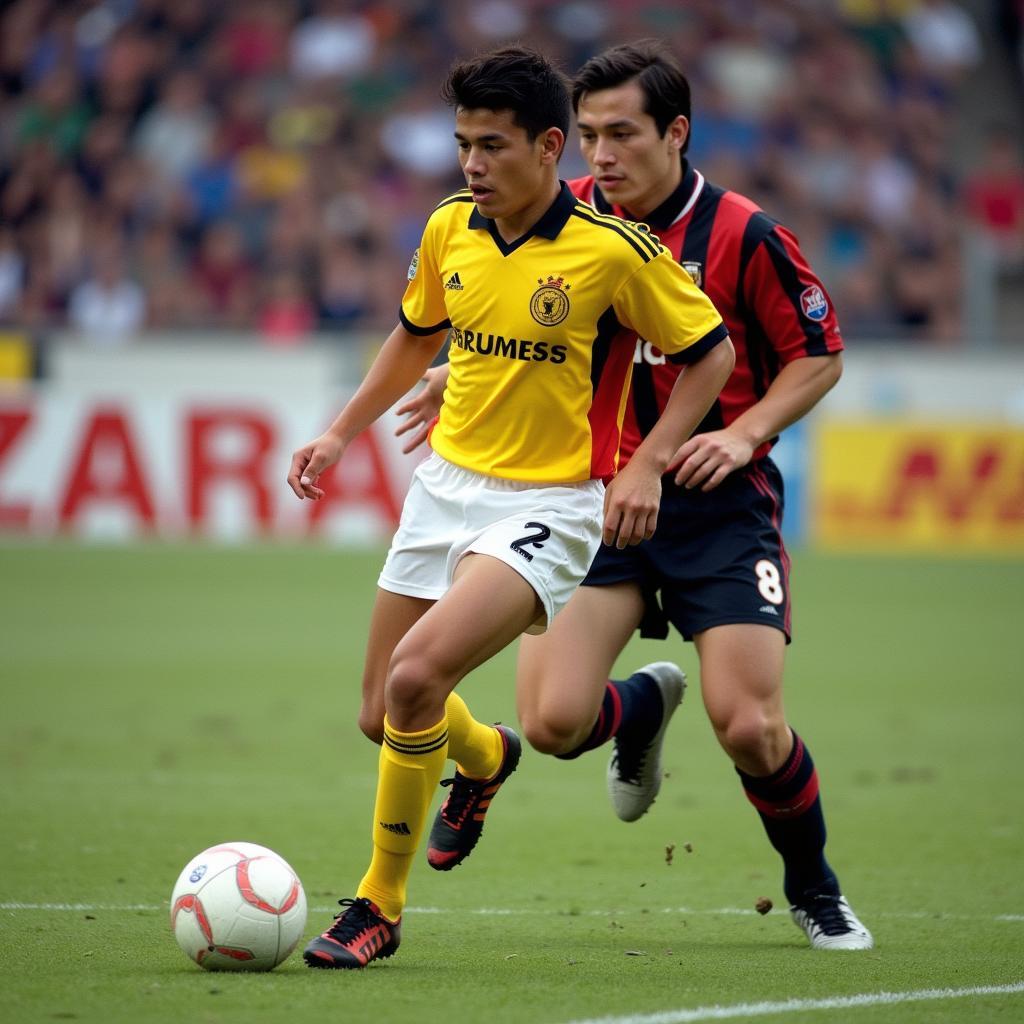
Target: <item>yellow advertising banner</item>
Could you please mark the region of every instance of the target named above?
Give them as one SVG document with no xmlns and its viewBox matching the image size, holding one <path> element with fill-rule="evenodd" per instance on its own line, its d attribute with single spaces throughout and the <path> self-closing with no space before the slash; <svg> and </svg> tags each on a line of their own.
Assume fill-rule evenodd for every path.
<svg viewBox="0 0 1024 1024">
<path fill-rule="evenodd" d="M 820 424 L 810 473 L 811 533 L 818 546 L 833 550 L 963 553 L 1024 554 L 1024 428 L 1003 425 L 872 421 L 830 421 Z"/>
<path fill-rule="evenodd" d="M 11 380 L 25 380 L 32 376 L 33 365 L 33 351 L 30 337 L 22 331 L 0 331 L 0 379 Z"/>
</svg>

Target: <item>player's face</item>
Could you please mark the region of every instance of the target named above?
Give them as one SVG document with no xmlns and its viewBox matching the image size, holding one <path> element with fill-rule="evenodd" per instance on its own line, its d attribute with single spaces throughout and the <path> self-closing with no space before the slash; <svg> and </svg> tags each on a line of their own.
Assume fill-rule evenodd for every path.
<svg viewBox="0 0 1024 1024">
<path fill-rule="evenodd" d="M 629 82 L 617 87 L 584 93 L 579 101 L 577 118 L 582 154 L 601 190 L 608 200 L 623 207 L 641 220 L 673 192 L 681 180 L 680 152 L 690 130 L 687 118 L 680 116 L 669 125 L 664 135 L 660 135 L 653 117 L 644 112 L 644 95 L 639 83 Z"/>
<path fill-rule="evenodd" d="M 556 166 L 564 138 L 559 130 L 552 128 L 530 142 L 525 129 L 516 124 L 513 112 L 458 108 L 455 120 L 455 136 L 458 143 L 460 164 L 478 210 L 483 216 L 497 220 L 512 220 L 540 203 L 546 206 L 551 200 L 552 167 Z"/>
</svg>

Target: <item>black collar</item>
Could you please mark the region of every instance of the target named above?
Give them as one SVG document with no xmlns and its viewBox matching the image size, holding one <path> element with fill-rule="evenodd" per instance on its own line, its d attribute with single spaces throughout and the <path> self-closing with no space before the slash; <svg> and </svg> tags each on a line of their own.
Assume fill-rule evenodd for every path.
<svg viewBox="0 0 1024 1024">
<path fill-rule="evenodd" d="M 640 220 L 656 232 L 667 229 L 676 219 L 693 195 L 697 180 L 696 172 L 687 159 L 682 157 L 682 178 L 679 185 L 658 207 L 643 218 L 635 218 L 627 209 L 622 211 L 629 219 Z M 614 208 L 603 195 L 595 182 L 594 191 L 594 205 L 601 212 L 612 212 Z"/>
<path fill-rule="evenodd" d="M 562 180 L 560 191 L 553 203 L 540 218 L 526 233 L 510 243 L 505 242 L 498 231 L 494 220 L 483 216 L 475 206 L 469 217 L 468 225 L 469 229 L 483 229 L 489 232 L 503 255 L 508 255 L 535 235 L 551 240 L 556 239 L 564 227 L 578 202 L 566 183 Z"/>
</svg>

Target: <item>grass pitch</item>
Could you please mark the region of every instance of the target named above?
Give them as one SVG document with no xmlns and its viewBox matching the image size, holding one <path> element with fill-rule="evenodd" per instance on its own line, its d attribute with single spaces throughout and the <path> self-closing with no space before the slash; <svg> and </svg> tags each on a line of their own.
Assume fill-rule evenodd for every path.
<svg viewBox="0 0 1024 1024">
<path fill-rule="evenodd" d="M 883 1022 L 1024 1020 L 1024 808 L 1020 751 L 1024 709 L 1019 651 L 1024 614 L 1023 563 L 826 558 L 799 551 L 794 560 L 795 626 L 787 683 L 787 711 L 816 758 L 830 831 L 829 856 L 853 905 L 876 935 L 876 950 L 859 954 L 812 953 L 784 910 L 779 864 L 708 727 L 694 684 L 669 733 L 666 783 L 652 812 L 632 826 L 619 823 L 605 803 L 603 752 L 566 764 L 526 751 L 471 860 L 450 875 L 434 874 L 421 859 L 414 872 L 399 955 L 363 972 L 310 972 L 297 954 L 268 976 L 203 973 L 178 950 L 167 925 L 167 902 L 176 874 L 191 855 L 216 841 L 246 839 L 278 849 L 302 876 L 311 907 L 307 935 L 323 930 L 338 897 L 351 895 L 366 862 L 377 752 L 355 728 L 362 649 L 380 552 L 354 553 L 314 547 L 109 549 L 56 545 L 0 548 L 0 850 L 0 1021 L 299 1021 L 538 1024 L 600 1019 L 647 1024 L 718 1019 Z M 460 688 L 479 717 L 513 722 L 512 657 L 507 651 Z M 626 672 L 649 660 L 674 657 L 696 676 L 693 648 L 677 640 L 634 643 L 620 664 Z M 753 911 L 761 896 L 776 904 L 765 917 Z"/>
</svg>

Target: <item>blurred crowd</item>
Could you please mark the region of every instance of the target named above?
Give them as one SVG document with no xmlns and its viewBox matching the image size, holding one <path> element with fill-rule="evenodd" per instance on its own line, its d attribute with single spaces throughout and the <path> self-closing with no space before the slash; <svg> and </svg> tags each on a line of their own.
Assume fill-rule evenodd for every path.
<svg viewBox="0 0 1024 1024">
<path fill-rule="evenodd" d="M 389 328 L 395 322 L 410 254 L 434 203 L 461 184 L 449 113 L 437 93 L 451 60 L 513 39 L 537 46 L 571 73 L 589 56 L 612 43 L 653 35 L 667 41 L 683 63 L 695 92 L 691 158 L 712 181 L 747 193 L 794 229 L 833 295 L 847 336 L 955 342 L 963 333 L 961 256 L 965 230 L 981 230 L 1010 267 L 1024 259 L 1024 184 L 1019 137 L 996 123 L 971 159 L 953 161 L 952 135 L 962 86 L 984 58 L 974 20 L 951 0 L 480 0 L 221 0 L 15 0 L 0 7 L 0 321 L 40 331 L 70 325 L 98 344 L 116 344 L 147 329 L 225 328 L 252 331 L 270 344 L 297 344 L 316 330 Z M 1021 3 L 1003 5 L 1007 36 L 1020 42 Z M 563 163 L 563 177 L 585 173 L 572 140 Z"/>
</svg>

